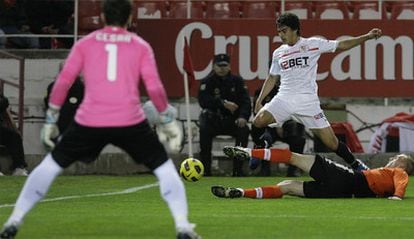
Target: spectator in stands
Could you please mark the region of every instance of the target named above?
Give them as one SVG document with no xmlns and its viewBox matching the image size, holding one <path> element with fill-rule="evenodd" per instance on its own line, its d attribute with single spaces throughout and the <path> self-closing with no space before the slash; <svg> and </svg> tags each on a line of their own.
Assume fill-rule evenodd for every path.
<svg viewBox="0 0 414 239">
<path fill-rule="evenodd" d="M 233 154 L 238 154 L 242 158 L 247 158 L 251 156 L 272 162 L 293 164 L 307 173 L 315 180 L 309 181 L 286 180 L 274 185 L 260 187 L 253 189 L 245 189 L 217 186 L 211 188 L 213 194 L 219 197 L 230 198 L 246 197 L 251 198 L 280 198 L 284 195 L 289 195 L 310 198 L 326 198 L 379 197 L 386 197 L 393 200 L 402 200 L 404 196 L 409 179 L 408 175 L 412 173 L 414 168 L 414 162 L 412 157 L 405 154 L 400 154 L 390 158 L 388 163 L 383 168 L 365 170 L 361 172 L 336 163 L 319 155 L 305 155 L 293 153 L 287 149 L 251 149 L 236 147 L 227 147 L 223 150 L 229 151 L 233 151 Z"/>
<path fill-rule="evenodd" d="M 33 32 L 37 34 L 73 34 L 73 23 L 74 1 L 70 0 L 61 1 L 59 0 L 25 0 L 25 7 L 30 26 Z M 71 48 L 73 42 L 73 38 L 56 38 L 61 48 Z M 40 38 L 40 48 L 45 49 L 50 49 L 52 46 L 52 38 Z"/>
<path fill-rule="evenodd" d="M 26 168 L 27 166 L 25 159 L 22 137 L 15 127 L 14 123 L 10 116 L 8 111 L 9 103 L 8 98 L 3 95 L 0 95 L 0 145 L 4 145 L 9 153 L 11 157 L 13 162 L 11 167 L 12 171 L 12 175 L 17 176 L 27 176 L 28 172 Z M 4 174 L 0 172 L 0 177 Z"/>
<path fill-rule="evenodd" d="M 277 141 L 281 141 L 287 143 L 291 151 L 297 153 L 302 153 L 305 145 L 305 130 L 304 125 L 293 120 L 289 120 L 283 123 L 282 127 L 270 128 L 272 127 L 261 128 L 255 127 L 253 124 L 251 130 L 251 134 L 254 144 L 254 148 L 267 148 L 271 147 L 273 143 Z M 270 167 L 270 163 L 267 161 L 261 161 L 261 168 L 258 176 L 270 176 L 271 172 Z M 263 105 L 269 102 L 277 93 L 279 89 L 279 85 L 276 85 L 270 92 L 263 100 L 262 103 Z M 287 173 L 286 177 L 292 177 L 299 176 L 298 169 L 292 165 L 288 165 Z M 261 87 L 256 90 L 253 103 L 253 108 L 255 108 L 255 103 L 261 91 Z M 249 165 L 252 170 L 256 169 L 253 165 Z"/>
<path fill-rule="evenodd" d="M 213 71 L 205 78 L 201 81 L 198 98 L 202 111 L 200 115 L 200 158 L 204 165 L 205 169 L 205 176 L 211 176 L 211 154 L 213 137 L 220 135 L 230 135 L 236 138 L 236 145 L 248 145 L 249 129 L 247 123 L 251 113 L 251 103 L 249 95 L 242 78 L 231 73 L 230 62 L 230 57 L 226 54 L 219 54 L 214 56 Z M 233 176 L 243 176 L 242 165 L 241 160 L 233 159 Z"/>
<path fill-rule="evenodd" d="M 26 15 L 24 9 L 23 0 L 0 0 L 0 36 L 2 32 L 6 34 L 32 34 L 30 30 L 31 30 L 28 24 Z M 0 39 L 3 43 L 0 42 L 0 48 L 6 46 L 9 48 L 39 48 L 39 42 L 38 38 L 30 37 L 11 37 L 6 39 Z"/>
</svg>

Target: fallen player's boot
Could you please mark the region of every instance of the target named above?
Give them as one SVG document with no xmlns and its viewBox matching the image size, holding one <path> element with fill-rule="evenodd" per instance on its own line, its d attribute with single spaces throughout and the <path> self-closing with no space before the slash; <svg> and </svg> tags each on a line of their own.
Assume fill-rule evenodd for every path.
<svg viewBox="0 0 414 239">
<path fill-rule="evenodd" d="M 249 154 L 245 148 L 237 146 L 225 146 L 223 149 L 223 151 L 228 157 L 233 158 L 237 158 L 241 160 L 246 160 L 250 158 Z"/>
<path fill-rule="evenodd" d="M 215 196 L 223 198 L 239 198 L 243 196 L 243 192 L 241 189 L 229 187 L 219 186 L 212 186 L 211 189 L 211 191 Z"/>
</svg>

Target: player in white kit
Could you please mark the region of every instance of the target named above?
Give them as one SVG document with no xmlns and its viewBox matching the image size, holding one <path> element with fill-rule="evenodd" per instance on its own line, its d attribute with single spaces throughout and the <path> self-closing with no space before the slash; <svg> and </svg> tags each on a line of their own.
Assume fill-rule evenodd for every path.
<svg viewBox="0 0 414 239">
<path fill-rule="evenodd" d="M 299 17 L 291 13 L 284 13 L 278 18 L 277 23 L 278 33 L 282 40 L 283 44 L 273 52 L 272 63 L 268 77 L 265 81 L 260 94 L 256 102 L 255 111 L 257 114 L 253 122 L 256 127 L 265 127 L 269 125 L 281 125 L 293 116 L 313 132 L 327 147 L 345 160 L 353 168 L 359 170 L 367 168 L 360 160 L 355 159 L 349 149 L 343 142 L 339 142 L 333 131 L 320 106 L 320 102 L 317 93 L 318 87 L 316 81 L 318 61 L 321 54 L 327 52 L 333 52 L 350 49 L 370 39 L 376 39 L 380 37 L 382 33 L 380 29 L 374 28 L 366 34 L 357 37 L 353 37 L 343 40 L 327 40 L 313 37 L 309 38 L 301 37 Z M 262 101 L 280 80 L 279 93 L 268 103 L 263 106 Z"/>
</svg>

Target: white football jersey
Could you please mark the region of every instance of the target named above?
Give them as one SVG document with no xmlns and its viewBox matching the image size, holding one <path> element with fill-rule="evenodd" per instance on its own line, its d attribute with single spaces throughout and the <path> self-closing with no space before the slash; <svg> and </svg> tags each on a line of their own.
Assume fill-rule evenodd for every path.
<svg viewBox="0 0 414 239">
<path fill-rule="evenodd" d="M 325 52 L 334 52 L 338 46 L 338 41 L 327 40 L 313 37 L 311 38 L 303 38 L 301 36 L 295 45 L 291 46 L 284 44 L 278 48 L 273 52 L 272 63 L 270 70 L 271 75 L 281 75 L 281 82 L 278 95 L 281 96 L 285 95 L 286 96 L 296 94 L 308 94 L 317 95 L 317 91 L 318 89 L 316 81 L 318 63 L 317 62 L 321 54 Z"/>
</svg>

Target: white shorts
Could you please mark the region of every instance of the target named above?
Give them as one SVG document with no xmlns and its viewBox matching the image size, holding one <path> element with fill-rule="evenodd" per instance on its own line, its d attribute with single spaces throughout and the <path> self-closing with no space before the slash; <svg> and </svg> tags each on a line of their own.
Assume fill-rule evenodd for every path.
<svg viewBox="0 0 414 239">
<path fill-rule="evenodd" d="M 271 113 L 278 124 L 278 125 L 282 125 L 286 121 L 293 118 L 303 124 L 310 129 L 315 129 L 326 128 L 330 126 L 330 124 L 320 106 L 320 102 L 317 96 L 309 95 L 303 95 L 281 96 L 276 95 L 271 101 L 264 105 L 262 109 L 267 111 Z"/>
</svg>

